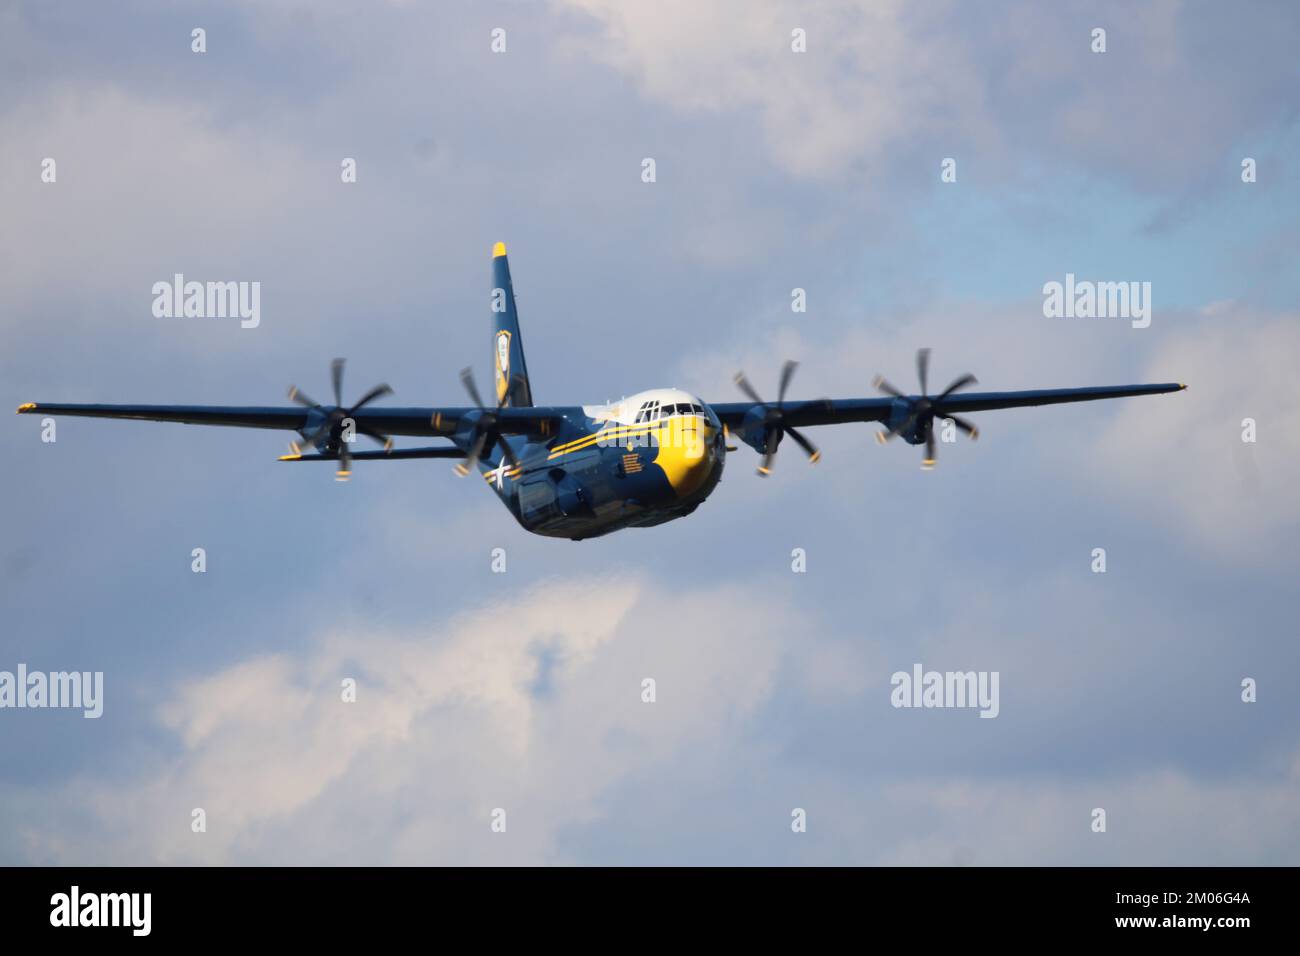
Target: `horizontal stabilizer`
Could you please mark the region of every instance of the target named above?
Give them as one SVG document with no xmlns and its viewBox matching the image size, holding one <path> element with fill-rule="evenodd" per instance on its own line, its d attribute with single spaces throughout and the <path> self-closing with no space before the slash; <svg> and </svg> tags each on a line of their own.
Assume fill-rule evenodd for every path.
<svg viewBox="0 0 1300 956">
<path fill-rule="evenodd" d="M 351 460 L 383 460 L 429 458 L 462 458 L 465 453 L 452 446 L 433 447 L 356 452 L 350 455 Z M 294 455 L 280 456 L 280 461 L 338 461 L 340 456 L 327 454 L 312 454 Z"/>
</svg>

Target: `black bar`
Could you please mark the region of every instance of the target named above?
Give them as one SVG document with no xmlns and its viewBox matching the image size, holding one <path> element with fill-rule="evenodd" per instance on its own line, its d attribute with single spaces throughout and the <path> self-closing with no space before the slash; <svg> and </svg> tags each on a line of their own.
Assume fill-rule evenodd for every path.
<svg viewBox="0 0 1300 956">
<path fill-rule="evenodd" d="M 618 946 L 640 939 L 656 946 L 700 936 L 769 945 L 787 940 L 805 950 L 816 940 L 846 939 L 882 943 L 900 933 L 919 948 L 947 939 L 983 946 L 993 940 L 1098 939 L 1183 943 L 1199 938 L 1229 945 L 1260 931 L 1272 936 L 1285 930 L 1295 871 L 1289 868 L 966 868 L 691 869 L 103 868 L 9 868 L 0 871 L 4 885 L 0 913 L 6 941 L 66 942 L 73 933 L 78 944 L 141 939 L 208 944 L 245 941 L 338 944 L 341 940 L 414 939 L 437 949 L 500 945 L 515 939 L 533 949 L 593 937 Z M 77 886 L 81 916 L 100 911 L 101 894 L 149 894 L 149 935 L 143 936 L 143 897 L 129 910 L 120 896 L 109 901 L 119 912 L 119 927 L 52 926 L 52 919 L 70 922 L 72 886 Z"/>
</svg>

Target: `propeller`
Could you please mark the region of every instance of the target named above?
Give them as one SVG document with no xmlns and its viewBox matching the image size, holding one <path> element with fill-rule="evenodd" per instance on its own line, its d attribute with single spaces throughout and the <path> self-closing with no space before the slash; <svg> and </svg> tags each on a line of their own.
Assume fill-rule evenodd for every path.
<svg viewBox="0 0 1300 956">
<path fill-rule="evenodd" d="M 474 439 L 465 460 L 455 466 L 455 472 L 463 477 L 473 471 L 484 451 L 499 443 L 507 460 L 512 468 L 517 467 L 519 463 L 514 453 L 507 443 L 500 441 L 499 415 L 509 396 L 508 389 L 494 408 L 485 405 L 476 386 L 471 369 L 467 367 L 461 370 L 460 377 L 463 384 L 479 411 L 479 416 L 474 425 Z"/>
<path fill-rule="evenodd" d="M 908 414 L 905 419 L 885 432 L 878 432 L 875 437 L 882 445 L 900 433 L 908 431 L 917 426 L 917 435 L 923 435 L 926 448 L 925 457 L 922 462 L 922 470 L 931 470 L 936 463 L 936 447 L 933 428 L 935 418 L 951 420 L 954 425 L 973 439 L 978 438 L 978 429 L 970 422 L 946 411 L 943 407 L 944 400 L 957 391 L 978 382 L 975 376 L 968 373 L 957 378 L 939 395 L 931 397 L 928 393 L 928 372 L 930 349 L 922 348 L 917 351 L 916 363 L 921 392 L 920 398 L 912 398 L 905 395 L 880 376 L 876 377 L 873 384 L 882 393 L 903 401 L 908 405 Z"/>
<path fill-rule="evenodd" d="M 763 460 L 757 469 L 759 475 L 766 476 L 771 473 L 777 448 L 783 435 L 788 434 L 808 455 L 810 463 L 815 463 L 821 458 L 820 453 L 811 442 L 792 426 L 785 423 L 786 410 L 785 395 L 798 362 L 787 360 L 783 365 L 780 376 L 777 403 L 773 405 L 763 401 L 741 371 L 736 374 L 734 381 L 744 394 L 764 409 L 763 424 L 766 430 L 766 437 Z"/>
<path fill-rule="evenodd" d="M 303 446 L 312 447 L 325 440 L 325 454 L 336 455 L 339 461 L 336 480 L 347 481 L 351 474 L 352 454 L 342 436 L 344 422 L 353 418 L 357 411 L 375 399 L 393 393 L 391 387 L 386 384 L 375 386 L 350 407 L 344 409 L 341 396 L 345 359 L 337 358 L 331 362 L 331 380 L 335 404 L 331 406 L 323 406 L 294 386 L 289 389 L 289 398 L 302 406 L 322 412 L 325 416 L 324 423 L 300 443 L 295 441 L 290 446 L 295 455 L 301 455 Z M 365 435 L 390 450 L 393 443 L 389 437 L 354 420 L 355 432 Z"/>
</svg>

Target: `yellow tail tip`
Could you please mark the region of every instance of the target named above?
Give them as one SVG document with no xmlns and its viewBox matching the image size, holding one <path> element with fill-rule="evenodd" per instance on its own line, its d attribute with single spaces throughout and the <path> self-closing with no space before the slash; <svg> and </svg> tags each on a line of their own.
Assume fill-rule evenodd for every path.
<svg viewBox="0 0 1300 956">
<path fill-rule="evenodd" d="M 31 402 L 20 405 L 16 410 L 16 414 L 21 414 L 35 410 L 37 407 L 36 403 L 29 403 Z"/>
<path fill-rule="evenodd" d="M 493 256 L 494 258 L 506 256 L 506 245 L 502 242 L 496 242 L 493 248 Z"/>
</svg>

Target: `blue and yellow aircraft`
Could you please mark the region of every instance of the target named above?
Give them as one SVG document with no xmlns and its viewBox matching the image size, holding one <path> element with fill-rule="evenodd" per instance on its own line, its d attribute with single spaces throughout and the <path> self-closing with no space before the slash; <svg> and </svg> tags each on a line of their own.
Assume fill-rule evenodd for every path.
<svg viewBox="0 0 1300 956">
<path fill-rule="evenodd" d="M 676 388 L 645 391 L 609 405 L 536 406 L 532 396 L 505 245 L 494 245 L 492 305 L 495 403 L 484 404 L 468 368 L 460 374 L 474 406 L 382 408 L 370 404 L 393 390 L 379 384 L 349 406 L 342 401 L 343 359 L 332 363 L 333 405 L 322 405 L 291 387 L 291 407 L 66 404 L 27 403 L 18 408 L 19 414 L 66 415 L 291 430 L 301 435 L 281 461 L 333 461 L 338 480 L 348 480 L 354 461 L 458 457 L 458 474 L 478 473 L 528 532 L 580 541 L 627 527 L 651 527 L 692 513 L 718 485 L 733 436 L 760 453 L 759 475 L 770 475 L 779 445 L 788 435 L 814 464 L 821 456 L 802 428 L 851 422 L 880 422 L 880 442 L 900 436 L 909 444 L 926 446 L 921 468 L 932 469 L 936 460 L 935 422 L 947 423 L 974 439 L 979 432 L 963 415 L 980 411 L 1174 392 L 1186 387 L 1176 383 L 998 392 L 958 392 L 977 382 L 973 375 L 962 375 L 936 396 L 928 394 L 928 349 L 917 352 L 920 394 L 906 395 L 878 377 L 874 384 L 886 397 L 787 401 L 786 394 L 797 363 L 787 361 L 781 371 L 776 402 L 763 401 L 742 373 L 734 379 L 748 401 L 712 404 Z M 436 447 L 394 448 L 391 435 L 444 438 L 451 443 Z M 357 434 L 381 444 L 382 450 L 352 451 Z"/>
</svg>

